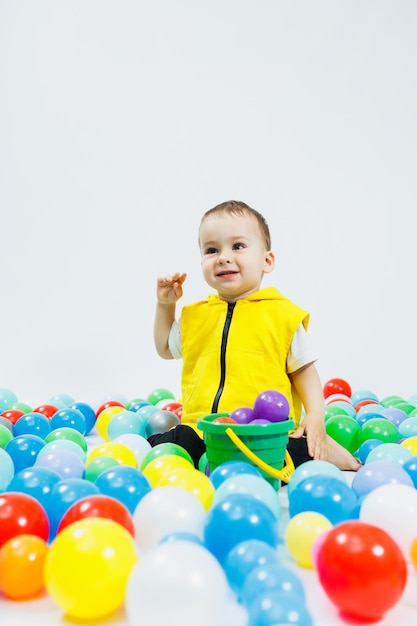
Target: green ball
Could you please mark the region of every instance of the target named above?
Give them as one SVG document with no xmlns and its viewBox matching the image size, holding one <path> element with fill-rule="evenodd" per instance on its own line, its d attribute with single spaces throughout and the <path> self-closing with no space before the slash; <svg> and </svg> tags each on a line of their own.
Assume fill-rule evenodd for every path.
<svg viewBox="0 0 417 626">
<path fill-rule="evenodd" d="M 388 408 L 393 406 L 399 402 L 405 402 L 404 398 L 401 397 L 397 395 L 391 395 L 383 398 L 380 402 L 380 403 L 384 408 Z"/>
<path fill-rule="evenodd" d="M 162 400 L 168 399 L 173 401 L 175 398 L 174 394 L 170 390 L 162 388 L 157 388 L 152 390 L 147 397 L 147 401 L 152 404 L 155 405 Z"/>
<path fill-rule="evenodd" d="M 332 417 L 337 415 L 344 416 L 349 416 L 350 418 L 348 411 L 343 408 L 343 407 L 329 404 L 331 405 L 326 406 L 325 409 L 325 420 L 327 423 L 327 420 L 332 418 Z"/>
<path fill-rule="evenodd" d="M 67 439 L 72 441 L 76 443 L 86 452 L 88 447 L 85 437 L 81 433 L 75 429 L 70 427 L 62 427 L 54 430 L 49 433 L 45 439 L 46 443 L 60 439 Z"/>
<path fill-rule="evenodd" d="M 95 482 L 98 477 L 106 470 L 119 465 L 118 461 L 111 457 L 101 456 L 94 459 L 87 465 L 85 469 L 85 473 L 84 477 L 91 482 Z"/>
<path fill-rule="evenodd" d="M 21 411 L 26 414 L 32 412 L 33 410 L 34 409 L 27 404 L 22 402 L 17 402 L 15 403 L 8 408 L 10 409 L 17 410 Z"/>
<path fill-rule="evenodd" d="M 361 427 L 355 419 L 346 415 L 335 415 L 328 419 L 325 424 L 326 432 L 329 436 L 346 449 L 353 454 L 359 448 L 359 439 L 361 431 Z"/>
<path fill-rule="evenodd" d="M 377 439 L 385 443 L 396 443 L 401 439 L 401 435 L 395 425 L 384 418 L 373 418 L 364 423 L 361 429 L 359 440 L 359 446 L 365 441 L 369 439 Z"/>
<path fill-rule="evenodd" d="M 403 400 L 391 405 L 392 408 L 397 408 L 403 411 L 408 415 L 409 415 L 416 409 L 415 405 L 409 403 Z"/>
<path fill-rule="evenodd" d="M 202 453 L 204 454 L 200 457 L 198 465 L 198 469 L 202 472 L 205 473 L 208 462 L 207 454 L 206 453 Z"/>
<path fill-rule="evenodd" d="M 140 470 L 144 471 L 143 470 L 150 462 L 156 458 L 167 455 L 175 455 L 180 456 L 184 458 L 194 465 L 192 458 L 188 452 L 181 446 L 177 444 L 169 442 L 165 442 L 157 445 L 147 452 L 142 461 Z"/>
<path fill-rule="evenodd" d="M 9 442 L 13 439 L 13 435 L 11 431 L 5 426 L 1 424 L 0 425 L 0 448 L 4 449 Z"/>
</svg>

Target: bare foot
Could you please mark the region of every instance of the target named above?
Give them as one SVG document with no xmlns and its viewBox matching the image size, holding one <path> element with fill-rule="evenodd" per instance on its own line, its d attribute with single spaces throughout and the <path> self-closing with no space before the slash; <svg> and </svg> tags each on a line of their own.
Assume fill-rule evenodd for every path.
<svg viewBox="0 0 417 626">
<path fill-rule="evenodd" d="M 360 462 L 345 448 L 339 444 L 333 439 L 330 437 L 327 438 L 328 450 L 328 456 L 327 460 L 332 463 L 338 467 L 342 470 L 349 470 L 356 471 L 362 466 Z"/>
</svg>

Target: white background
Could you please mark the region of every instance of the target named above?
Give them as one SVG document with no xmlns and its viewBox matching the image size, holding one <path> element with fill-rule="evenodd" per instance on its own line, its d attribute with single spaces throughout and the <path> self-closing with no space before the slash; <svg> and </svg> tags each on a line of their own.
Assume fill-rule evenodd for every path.
<svg viewBox="0 0 417 626">
<path fill-rule="evenodd" d="M 21 401 L 41 403 L 60 391 L 91 403 L 117 391 L 128 398 L 143 397 L 156 387 L 167 387 L 179 395 L 180 362 L 163 362 L 154 351 L 152 336 L 156 275 L 177 270 L 189 272 L 183 302 L 203 297 L 209 292 L 201 274 L 196 232 L 203 211 L 231 197 L 245 201 L 263 213 L 269 221 L 278 266 L 268 281 L 311 313 L 311 337 L 321 356 L 318 366 L 323 382 L 335 376 L 347 379 L 354 390 L 368 388 L 381 397 L 392 393 L 409 397 L 416 392 L 416 269 L 417 129 L 417 4 L 412 0 L 287 1 L 271 0 L 112 0 L 0 0 L 0 386 L 13 389 Z"/>
</svg>

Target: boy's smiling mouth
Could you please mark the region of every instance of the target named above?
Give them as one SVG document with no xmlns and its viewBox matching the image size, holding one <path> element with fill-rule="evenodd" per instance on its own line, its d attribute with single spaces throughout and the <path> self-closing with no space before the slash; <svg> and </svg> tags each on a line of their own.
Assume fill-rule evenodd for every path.
<svg viewBox="0 0 417 626">
<path fill-rule="evenodd" d="M 229 270 L 227 271 L 223 271 L 218 273 L 217 276 L 220 277 L 226 276 L 230 276 L 234 275 L 238 273 L 237 271 L 233 271 Z"/>
</svg>

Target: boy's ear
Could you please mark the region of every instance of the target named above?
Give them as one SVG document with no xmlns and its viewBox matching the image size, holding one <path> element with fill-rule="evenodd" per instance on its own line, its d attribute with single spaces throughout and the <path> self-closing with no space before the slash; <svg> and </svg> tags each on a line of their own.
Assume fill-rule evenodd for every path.
<svg viewBox="0 0 417 626">
<path fill-rule="evenodd" d="M 272 272 L 275 266 L 275 256 L 273 252 L 269 250 L 266 254 L 264 264 L 264 270 L 263 268 L 264 273 L 268 273 Z"/>
</svg>

